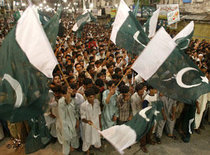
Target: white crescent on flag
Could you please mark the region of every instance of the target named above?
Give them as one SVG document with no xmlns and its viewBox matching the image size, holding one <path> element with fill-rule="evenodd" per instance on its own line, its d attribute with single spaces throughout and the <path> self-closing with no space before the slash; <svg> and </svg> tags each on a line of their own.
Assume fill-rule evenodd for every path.
<svg viewBox="0 0 210 155">
<path fill-rule="evenodd" d="M 11 86 L 14 90 L 16 94 L 16 101 L 14 106 L 17 108 L 21 106 L 23 99 L 23 95 L 22 88 L 19 82 L 11 76 L 8 74 L 4 74 L 4 76 L 2 80 L 2 81 L 4 80 L 8 81 Z"/>
</svg>

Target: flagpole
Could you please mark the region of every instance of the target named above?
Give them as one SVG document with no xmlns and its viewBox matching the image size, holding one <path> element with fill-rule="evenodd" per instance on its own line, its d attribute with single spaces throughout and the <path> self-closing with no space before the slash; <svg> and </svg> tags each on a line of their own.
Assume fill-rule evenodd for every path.
<svg viewBox="0 0 210 155">
<path fill-rule="evenodd" d="M 58 62 L 58 67 L 63 77 L 63 78 L 66 83 L 69 88 L 70 86 L 61 68 L 59 63 Z"/>
<path fill-rule="evenodd" d="M 117 88 L 123 80 L 127 75 L 129 70 L 131 69 L 129 68 L 123 76 L 116 86 Z"/>
<path fill-rule="evenodd" d="M 58 62 L 58 67 L 62 75 L 64 80 L 66 83 L 69 88 L 70 86 L 65 76 L 64 75 L 64 74 L 59 63 Z M 55 52 L 55 56 L 57 56 L 57 53 L 60 47 L 64 44 L 66 40 L 64 38 L 64 41 L 60 44 L 59 48 L 58 46 Z M 70 35 L 72 31 L 71 29 L 71 32 L 68 34 Z M 67 34 L 67 36 L 68 36 L 68 35 Z"/>
</svg>

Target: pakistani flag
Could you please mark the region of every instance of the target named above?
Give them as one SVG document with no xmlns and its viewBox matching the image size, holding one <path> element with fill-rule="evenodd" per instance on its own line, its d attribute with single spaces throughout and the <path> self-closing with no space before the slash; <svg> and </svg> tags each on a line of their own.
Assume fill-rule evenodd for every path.
<svg viewBox="0 0 210 155">
<path fill-rule="evenodd" d="M 21 16 L 20 12 L 19 11 L 15 11 L 17 12 L 14 12 L 13 16 L 15 21 L 15 24 Z"/>
<path fill-rule="evenodd" d="M 72 29 L 72 31 L 77 32 L 77 37 L 81 38 L 81 35 L 84 25 L 88 23 L 88 22 L 95 21 L 96 21 L 96 19 L 91 13 L 86 10 L 83 14 L 76 19 L 76 22 Z"/>
<path fill-rule="evenodd" d="M 176 35 L 173 39 L 177 44 L 178 46 L 181 50 L 186 50 L 184 49 L 188 48 L 188 46 L 193 35 L 194 31 L 194 23 L 192 20 L 185 28 Z"/>
<path fill-rule="evenodd" d="M 49 22 L 50 18 L 50 17 L 43 12 L 39 10 L 38 9 L 39 18 L 42 24 L 43 25 L 47 24 Z"/>
<path fill-rule="evenodd" d="M 144 30 L 146 34 L 147 34 L 149 38 L 152 38 L 155 34 L 157 26 L 158 18 L 160 10 L 160 8 L 158 9 L 154 12 L 153 13 L 153 14 L 147 21 L 144 25 L 143 28 L 144 26 Z"/>
<path fill-rule="evenodd" d="M 46 22 L 48 23 L 45 23 L 43 27 L 46 34 L 48 38 L 53 49 L 55 48 L 56 44 L 56 40 L 59 30 L 59 23 L 60 25 L 59 21 L 61 16 L 61 11 L 63 10 L 59 9 L 51 19 Z"/>
<path fill-rule="evenodd" d="M 139 7 L 139 0 L 138 0 L 135 6 L 135 8 L 133 12 L 134 16 L 137 16 L 138 11 Z"/>
<path fill-rule="evenodd" d="M 150 42 L 135 62 L 132 67 L 137 73 L 151 85 L 157 89 L 165 95 L 171 98 L 185 103 L 192 104 L 203 94 L 210 92 L 210 87 L 208 79 L 205 76 L 199 69 L 190 59 L 184 52 L 180 52 L 180 50 L 176 43 L 164 29 L 165 28 L 161 28 L 156 34 L 154 38 Z"/>
<path fill-rule="evenodd" d="M 47 78 L 52 78 L 52 72 L 54 68 L 58 63 L 54 55 L 53 51 L 45 33 L 36 14 L 34 9 L 30 6 L 29 6 L 18 21 L 17 25 L 10 32 L 5 39 L 0 50 L 0 119 L 9 120 L 12 122 L 16 122 L 29 119 L 36 116 L 42 114 L 48 100 L 48 88 L 47 84 L 48 80 Z"/>
<path fill-rule="evenodd" d="M 143 109 L 132 118 L 132 120 L 131 120 L 126 123 L 122 125 L 117 125 L 109 128 L 100 132 L 104 138 L 108 140 L 117 150 L 120 154 L 124 154 L 123 150 L 136 143 L 137 142 L 139 142 L 142 137 L 148 133 L 153 126 L 155 121 L 156 120 L 160 120 L 162 117 L 161 111 L 162 107 L 162 102 L 158 101 L 159 102 L 154 102 L 153 101 L 152 106 L 148 106 L 147 108 Z"/>
<path fill-rule="evenodd" d="M 114 23 L 113 22 L 113 27 L 110 38 L 114 44 L 115 43 L 118 47 L 122 48 L 126 48 L 125 49 L 132 54 L 139 55 L 141 52 L 146 46 L 149 41 L 149 39 L 142 28 L 140 24 L 136 19 L 136 18 L 130 10 L 126 4 L 123 0 L 121 0 Z"/>
</svg>

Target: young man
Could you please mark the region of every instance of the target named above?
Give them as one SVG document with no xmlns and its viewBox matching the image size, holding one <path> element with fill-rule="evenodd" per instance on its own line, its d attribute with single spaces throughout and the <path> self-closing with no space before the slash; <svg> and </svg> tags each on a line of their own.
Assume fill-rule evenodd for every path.
<svg viewBox="0 0 210 155">
<path fill-rule="evenodd" d="M 116 88 L 114 82 L 114 81 L 110 80 L 112 81 L 108 81 L 107 85 L 108 89 L 103 92 L 102 101 L 104 108 L 103 106 L 102 119 L 102 130 L 104 130 L 112 126 L 116 125 L 117 117 L 117 97 Z"/>
<path fill-rule="evenodd" d="M 176 139 L 174 138 L 176 138 L 173 134 L 173 132 L 175 124 L 175 120 L 176 106 L 177 105 L 175 100 L 172 99 L 162 95 L 161 93 L 160 96 L 160 100 L 162 101 L 163 105 L 164 115 L 163 113 L 164 119 L 159 121 L 158 121 L 157 125 L 156 136 L 156 140 L 159 145 L 161 143 L 160 138 L 162 137 L 162 133 L 165 125 L 166 125 L 166 129 L 167 131 L 168 137 Z"/>
<path fill-rule="evenodd" d="M 118 95 L 117 99 L 118 115 L 117 113 L 118 117 L 118 124 L 121 125 L 132 119 L 132 115 L 131 102 L 131 97 L 129 93 L 129 87 L 125 85 L 122 85 L 120 88 L 120 95 Z"/>
<path fill-rule="evenodd" d="M 143 109 L 149 106 L 152 106 L 152 102 L 157 101 L 158 97 L 157 99 L 158 95 L 157 97 L 157 90 L 150 86 L 148 87 L 149 91 L 149 94 L 146 95 L 142 104 L 142 109 Z M 153 132 L 155 128 L 155 124 L 148 132 L 145 136 L 141 138 L 140 143 L 140 147 L 143 152 L 147 153 L 148 151 L 146 147 L 146 144 L 150 144 L 154 145 L 155 143 L 152 139 L 151 137 Z"/>
<path fill-rule="evenodd" d="M 81 104 L 80 111 L 81 118 L 83 126 L 83 145 L 82 150 L 88 154 L 90 154 L 89 149 L 91 145 L 94 145 L 94 147 L 99 148 L 101 147 L 101 142 L 100 135 L 97 130 L 101 128 L 101 112 L 100 105 L 99 101 L 95 99 L 95 92 L 93 88 L 90 88 L 85 91 L 85 95 L 87 99 L 84 103 Z"/>
<path fill-rule="evenodd" d="M 144 89 L 145 91 L 144 86 L 145 85 L 139 84 L 137 85 L 136 86 L 136 91 L 131 97 L 131 104 L 133 116 L 137 115 L 135 114 L 138 113 L 141 109 L 142 111 L 142 104 L 144 100 L 144 95 L 143 97 L 144 93 Z"/>
<path fill-rule="evenodd" d="M 56 123 L 57 133 L 58 140 L 60 144 L 62 144 L 63 153 L 64 155 L 68 155 L 70 151 L 70 145 L 71 147 L 71 151 L 73 151 L 73 148 L 78 148 L 79 146 L 79 140 L 77 134 L 76 128 L 79 128 L 79 118 L 77 113 L 76 112 L 76 108 L 71 97 L 72 93 L 72 89 L 71 88 L 63 87 L 62 90 L 63 97 L 60 98 L 58 102 L 58 118 Z"/>
</svg>

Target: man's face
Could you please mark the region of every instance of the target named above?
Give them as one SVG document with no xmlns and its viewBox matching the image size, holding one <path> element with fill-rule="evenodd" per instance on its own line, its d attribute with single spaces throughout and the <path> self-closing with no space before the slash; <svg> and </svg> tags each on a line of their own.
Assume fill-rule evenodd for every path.
<svg viewBox="0 0 210 155">
<path fill-rule="evenodd" d="M 127 101 L 130 99 L 130 94 L 128 93 L 123 93 L 123 98 L 126 102 Z"/>
<path fill-rule="evenodd" d="M 156 89 L 150 89 L 150 95 L 154 95 L 158 92 L 157 91 Z"/>
<path fill-rule="evenodd" d="M 79 63 L 76 67 L 76 70 L 80 73 L 82 71 L 82 67 Z"/>
<path fill-rule="evenodd" d="M 88 84 L 86 87 L 86 89 L 93 87 L 92 86 L 92 84 Z"/>
<path fill-rule="evenodd" d="M 95 96 L 93 95 L 89 95 L 91 96 L 87 97 L 88 102 L 91 104 L 95 103 L 94 102 Z"/>
<path fill-rule="evenodd" d="M 114 66 L 113 65 L 108 68 L 109 73 L 113 73 L 114 69 Z"/>
<path fill-rule="evenodd" d="M 142 96 L 144 93 L 144 88 L 143 88 L 137 92 L 139 96 Z"/>
<path fill-rule="evenodd" d="M 60 86 L 61 85 L 61 81 L 59 76 L 55 76 L 53 79 L 53 83 L 57 86 Z"/>
<path fill-rule="evenodd" d="M 79 61 L 83 59 L 83 57 L 81 55 L 77 57 L 77 61 Z"/>
<path fill-rule="evenodd" d="M 92 67 L 89 72 L 90 74 L 94 74 L 95 73 L 95 69 L 96 68 Z"/>
<path fill-rule="evenodd" d="M 77 90 L 76 89 L 72 89 L 71 97 L 73 97 L 73 99 L 76 95 Z"/>
</svg>

